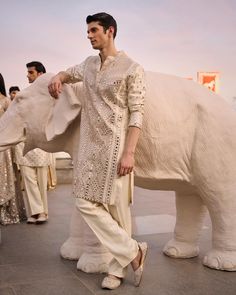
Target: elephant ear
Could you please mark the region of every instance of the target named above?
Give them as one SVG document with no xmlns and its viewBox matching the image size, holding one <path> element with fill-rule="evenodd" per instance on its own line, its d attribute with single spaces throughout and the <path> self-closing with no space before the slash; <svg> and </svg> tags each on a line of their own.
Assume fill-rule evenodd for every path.
<svg viewBox="0 0 236 295">
<path fill-rule="evenodd" d="M 79 122 L 81 105 L 79 97 L 77 95 L 80 91 L 75 91 L 75 87 L 81 89 L 81 86 L 63 85 L 62 92 L 58 100 L 51 97 L 48 90 L 48 86 L 50 79 L 55 75 L 50 73 L 46 73 L 37 78 L 35 82 L 30 86 L 22 91 L 21 102 L 18 107 L 18 110 L 21 115 L 26 138 L 24 151 L 25 153 L 35 148 L 40 148 L 46 151 L 51 152 L 65 151 L 72 155 L 75 148 L 77 148 L 74 141 L 79 135 Z"/>
<path fill-rule="evenodd" d="M 55 99 L 53 108 L 51 108 L 46 125 L 45 131 L 47 140 L 50 141 L 54 139 L 58 136 L 64 133 L 73 120 L 80 114 L 81 108 L 81 102 L 79 98 L 82 97 L 82 83 L 77 83 L 73 85 L 65 84 L 63 86 L 62 91 L 58 99 Z"/>
</svg>

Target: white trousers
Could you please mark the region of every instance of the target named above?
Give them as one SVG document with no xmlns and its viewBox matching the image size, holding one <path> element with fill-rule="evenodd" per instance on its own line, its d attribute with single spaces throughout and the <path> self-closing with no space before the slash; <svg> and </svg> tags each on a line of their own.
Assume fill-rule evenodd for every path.
<svg viewBox="0 0 236 295">
<path fill-rule="evenodd" d="M 93 231 L 102 244 L 107 248 L 114 257 L 110 263 L 108 273 L 121 278 L 125 276 L 126 271 L 128 264 L 138 255 L 138 242 L 131 238 L 131 223 L 130 202 L 125 198 L 120 198 L 118 204 L 114 205 L 107 205 L 78 198 L 76 201 L 76 206 L 82 215 L 88 225 Z"/>
<path fill-rule="evenodd" d="M 48 166 L 40 167 L 33 167 L 20 165 L 20 168 L 25 189 L 26 199 L 26 205 L 25 203 L 28 212 L 27 213 L 28 217 L 36 214 L 43 213 L 48 214 L 47 191 L 47 172 Z"/>
<path fill-rule="evenodd" d="M 56 165 L 56 159 L 54 154 L 52 153 L 49 154 L 50 160 L 50 165 L 48 167 L 48 182 L 47 187 L 48 185 L 48 189 L 54 189 L 56 186 L 57 182 Z"/>
</svg>

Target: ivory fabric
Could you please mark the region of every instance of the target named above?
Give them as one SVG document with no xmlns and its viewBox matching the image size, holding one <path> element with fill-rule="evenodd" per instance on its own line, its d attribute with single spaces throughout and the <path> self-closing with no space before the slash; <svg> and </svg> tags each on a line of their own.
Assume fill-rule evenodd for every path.
<svg viewBox="0 0 236 295">
<path fill-rule="evenodd" d="M 24 199 L 26 210 L 27 217 L 37 214 L 42 213 L 48 214 L 47 194 L 48 174 L 48 169 L 50 162 L 50 154 L 46 152 L 41 149 L 37 148 L 30 151 L 24 156 L 23 155 L 24 148 L 25 144 L 21 142 L 15 146 L 15 161 L 17 165 L 19 165 L 22 177 L 25 190 L 25 194 Z"/>
<path fill-rule="evenodd" d="M 114 257 L 109 266 L 108 273 L 123 278 L 126 272 L 127 267 L 130 263 L 138 254 L 138 242 L 131 238 L 131 220 L 130 207 L 127 199 L 123 198 L 118 206 L 114 205 L 108 205 L 86 200 L 82 198 L 78 198 L 76 201 L 76 206 L 82 215 L 88 225 L 93 231 L 103 246 L 105 246 Z"/>
<path fill-rule="evenodd" d="M 23 141 L 15 146 L 15 159 L 17 164 L 20 165 L 32 167 L 39 167 L 48 166 L 50 163 L 50 154 L 38 148 L 32 150 L 28 152 L 27 153 L 24 157 L 23 155 L 24 145 Z"/>
<path fill-rule="evenodd" d="M 141 129 L 144 103 L 145 85 L 144 71 L 142 67 L 132 60 L 123 52 L 119 52 L 115 57 L 111 56 L 107 57 L 101 68 L 101 60 L 99 56 L 92 56 L 88 58 L 81 64 L 70 68 L 66 71 L 69 74 L 71 83 L 83 81 L 83 91 L 81 117 L 79 149 L 77 159 L 74 164 L 75 165 L 74 182 L 74 192 L 75 196 L 89 200 L 107 204 L 114 204 L 117 200 L 120 182 L 117 175 L 117 165 L 122 153 L 124 147 L 126 134 L 129 126 L 134 126 Z"/>
<path fill-rule="evenodd" d="M 47 191 L 47 171 L 48 167 L 47 166 L 43 167 L 33 167 L 20 165 L 20 167 L 25 188 L 26 197 L 27 201 L 27 207 L 29 211 L 27 216 L 30 216 L 41 213 L 45 213 L 48 214 Z"/>
<path fill-rule="evenodd" d="M 47 185 L 48 189 L 54 189 L 56 186 L 57 182 L 56 165 L 56 158 L 54 154 L 53 153 L 49 153 L 50 165 L 48 167 L 48 183 Z"/>
</svg>

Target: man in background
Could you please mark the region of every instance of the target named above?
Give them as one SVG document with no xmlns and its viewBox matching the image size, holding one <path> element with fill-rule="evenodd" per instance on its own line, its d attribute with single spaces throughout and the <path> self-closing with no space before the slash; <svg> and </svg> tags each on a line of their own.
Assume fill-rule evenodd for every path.
<svg viewBox="0 0 236 295">
<path fill-rule="evenodd" d="M 33 223 L 40 224 L 46 222 L 48 219 L 48 213 L 47 190 L 47 183 L 48 167 L 50 163 L 49 153 L 37 148 L 30 151 L 24 156 L 23 155 L 24 143 L 21 143 L 16 146 L 16 161 L 20 168 L 24 185 L 26 198 L 27 218 L 28 216 L 27 223 Z M 26 64 L 28 72 L 27 76 L 29 81 L 29 83 L 33 83 L 38 77 L 46 72 L 46 70 L 42 63 L 34 61 Z"/>
<path fill-rule="evenodd" d="M 15 97 L 18 91 L 19 93 L 20 90 L 18 86 L 11 86 L 9 89 L 9 93 L 11 101 L 13 101 L 13 100 Z"/>
<path fill-rule="evenodd" d="M 43 64 L 39 62 L 35 61 L 34 61 L 32 62 L 31 62 L 26 65 L 28 71 L 27 76 L 29 83 L 33 83 L 37 78 L 39 76 L 44 73 L 46 73 L 46 70 Z M 49 153 L 50 163 L 50 164 L 48 167 L 48 176 L 47 185 L 48 189 L 54 189 L 56 186 L 57 181 L 56 170 L 56 163 L 55 156 L 51 153 Z"/>
</svg>

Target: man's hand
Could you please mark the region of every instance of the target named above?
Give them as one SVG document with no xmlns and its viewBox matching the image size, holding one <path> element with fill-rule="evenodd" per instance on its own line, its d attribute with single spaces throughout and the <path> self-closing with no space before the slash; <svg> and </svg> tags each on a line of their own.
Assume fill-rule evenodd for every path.
<svg viewBox="0 0 236 295">
<path fill-rule="evenodd" d="M 117 174 L 120 176 L 124 176 L 132 172 L 133 171 L 134 163 L 134 153 L 130 153 L 124 152 L 121 158 L 121 159 L 118 164 L 117 170 Z"/>
<path fill-rule="evenodd" d="M 140 129 L 134 126 L 130 126 L 128 129 L 128 133 L 127 133 L 125 145 L 123 153 L 121 158 L 118 164 L 117 170 L 117 174 L 120 176 L 124 176 L 132 172 L 133 171 L 134 163 L 134 154 L 136 146 L 140 132 Z"/>
<path fill-rule="evenodd" d="M 58 74 L 54 76 L 51 80 L 48 86 L 48 89 L 51 96 L 57 99 L 58 98 L 60 93 L 61 93 L 62 88 L 62 84 L 61 79 L 59 74 Z"/>
</svg>

